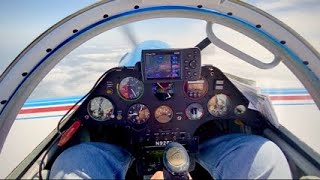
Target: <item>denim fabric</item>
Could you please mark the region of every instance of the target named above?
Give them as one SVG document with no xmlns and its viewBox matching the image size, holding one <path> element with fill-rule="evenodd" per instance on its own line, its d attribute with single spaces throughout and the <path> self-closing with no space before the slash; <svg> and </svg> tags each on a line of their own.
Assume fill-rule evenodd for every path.
<svg viewBox="0 0 320 180">
<path fill-rule="evenodd" d="M 62 154 L 58 156 L 51 169 L 50 175 L 50 179 L 124 179 L 127 171 L 133 159 L 129 152 L 117 146 L 103 143 L 84 143 L 65 150 Z"/>
<path fill-rule="evenodd" d="M 260 136 L 240 134 L 231 134 L 209 140 L 200 145 L 199 154 L 196 161 L 201 165 L 216 179 L 233 179 L 237 178 L 242 179 L 291 179 L 291 175 L 288 163 L 284 155 L 277 145 L 270 141 Z M 55 161 L 51 169 L 50 178 L 57 179 L 73 179 L 77 178 L 86 179 L 124 179 L 127 171 L 130 166 L 133 159 L 129 152 L 117 146 L 103 143 L 84 143 L 70 148 L 63 152 Z"/>
<path fill-rule="evenodd" d="M 197 162 L 203 167 L 216 179 L 291 179 L 291 172 L 286 158 L 278 146 L 271 141 L 260 136 L 240 134 L 230 134 L 207 141 L 200 145 L 199 155 L 197 157 Z"/>
</svg>

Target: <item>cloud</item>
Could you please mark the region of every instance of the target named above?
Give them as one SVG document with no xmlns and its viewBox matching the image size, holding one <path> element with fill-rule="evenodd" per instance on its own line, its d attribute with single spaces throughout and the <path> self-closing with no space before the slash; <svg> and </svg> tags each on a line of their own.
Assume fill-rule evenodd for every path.
<svg viewBox="0 0 320 180">
<path fill-rule="evenodd" d="M 320 4 L 319 0 L 275 0 L 265 1 L 255 0 L 250 2 L 254 5 L 269 13 L 289 26 L 303 37 L 315 47 L 320 52 L 320 43 L 319 39 L 320 35 L 320 30 L 319 32 L 320 26 L 319 20 L 320 14 Z"/>
<path fill-rule="evenodd" d="M 126 37 L 118 28 L 102 34 L 90 40 L 82 45 L 71 53 L 53 69 L 50 73 L 40 84 L 32 95 L 32 98 L 47 97 L 55 97 L 77 95 L 82 95 L 89 91 L 92 86 L 101 74 L 110 68 L 117 66 L 119 61 L 124 54 L 132 50 Z M 194 46 L 206 37 L 205 30 L 205 21 L 177 18 L 160 18 L 162 19 L 147 20 L 138 22 L 131 24 L 131 30 L 140 43 L 146 40 L 161 40 L 169 44 L 175 48 L 185 48 Z M 267 1 L 249 0 L 250 3 L 266 11 L 290 26 L 309 41 L 319 50 L 320 44 L 318 40 L 320 36 L 320 25 L 317 18 L 320 17 L 319 5 L 318 0 L 309 0 L 305 1 L 295 0 L 273 0 Z M 260 87 L 293 87 L 302 86 L 293 74 L 282 64 L 271 70 L 260 70 L 227 53 L 220 49 L 211 45 L 202 52 L 203 64 L 211 64 L 221 69 L 222 71 L 242 77 L 255 80 Z M 230 29 L 220 26 L 214 25 L 214 31 L 218 37 L 252 56 L 265 62 L 269 62 L 273 59 L 273 55 L 252 40 Z"/>
<path fill-rule="evenodd" d="M 108 51 L 96 49 L 94 53 L 87 53 L 80 50 L 84 48 L 82 46 L 79 50 L 73 52 L 67 56 L 45 77 L 38 86 L 32 94 L 30 98 L 37 98 L 58 97 L 79 95 L 83 95 L 87 93 L 92 87 L 96 81 L 104 72 L 113 67 L 117 66 L 120 59 L 125 52 L 126 48 L 120 48 L 115 51 L 110 50 Z"/>
<path fill-rule="evenodd" d="M 212 65 L 218 68 L 223 72 L 238 76 L 244 78 L 250 79 L 255 81 L 258 87 L 262 88 L 279 87 L 302 87 L 302 84 L 300 82 L 285 65 L 281 63 L 276 67 L 272 69 L 266 70 L 262 70 L 255 67 L 247 63 L 240 59 L 235 57 L 217 47 L 214 54 L 207 53 L 202 56 L 203 64 L 207 64 Z M 209 47 L 206 51 L 210 51 Z"/>
<path fill-rule="evenodd" d="M 119 56 L 119 53 L 115 52 L 110 52 L 112 53 L 101 53 L 85 54 L 81 54 L 77 56 L 80 58 L 85 58 L 89 60 L 103 60 L 113 58 Z"/>
<path fill-rule="evenodd" d="M 302 0 L 304 1 L 298 0 L 269 0 L 267 1 L 255 0 L 250 2 L 252 3 L 252 4 L 267 11 L 286 11 L 299 10 L 308 9 L 316 7 L 319 7 L 319 1 L 317 0 Z"/>
</svg>

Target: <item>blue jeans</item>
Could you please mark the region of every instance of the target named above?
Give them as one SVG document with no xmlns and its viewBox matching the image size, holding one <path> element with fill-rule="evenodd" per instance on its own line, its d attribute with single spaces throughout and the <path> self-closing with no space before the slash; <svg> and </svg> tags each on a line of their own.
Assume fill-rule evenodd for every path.
<svg viewBox="0 0 320 180">
<path fill-rule="evenodd" d="M 262 137 L 253 135 L 237 134 L 231 134 L 209 140 L 201 144 L 199 148 L 199 153 L 195 160 L 204 168 L 216 179 L 270 179 L 292 179 L 288 163 L 284 155 L 277 145 L 270 141 Z M 115 179 L 124 179 L 127 171 L 133 160 L 131 154 L 122 148 L 114 145 L 102 143 L 84 143 L 65 150 L 55 161 L 51 169 L 50 178 L 58 179 L 67 178 Z"/>
</svg>

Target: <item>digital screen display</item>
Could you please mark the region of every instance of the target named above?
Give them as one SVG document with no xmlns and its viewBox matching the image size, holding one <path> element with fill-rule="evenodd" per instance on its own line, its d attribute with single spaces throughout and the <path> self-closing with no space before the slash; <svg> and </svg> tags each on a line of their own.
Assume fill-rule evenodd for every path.
<svg viewBox="0 0 320 180">
<path fill-rule="evenodd" d="M 161 158 L 163 156 L 164 150 L 153 150 L 155 151 L 150 151 L 149 154 L 150 157 L 153 158 Z"/>
<path fill-rule="evenodd" d="M 202 80 L 198 80 L 200 81 L 191 82 L 193 81 L 188 82 L 188 91 L 203 91 L 204 89 L 204 81 Z"/>
<path fill-rule="evenodd" d="M 181 56 L 180 52 L 171 52 L 169 53 L 162 54 L 150 53 L 146 53 L 145 56 L 145 75 L 147 80 L 162 80 L 169 79 L 167 80 L 181 79 Z"/>
</svg>

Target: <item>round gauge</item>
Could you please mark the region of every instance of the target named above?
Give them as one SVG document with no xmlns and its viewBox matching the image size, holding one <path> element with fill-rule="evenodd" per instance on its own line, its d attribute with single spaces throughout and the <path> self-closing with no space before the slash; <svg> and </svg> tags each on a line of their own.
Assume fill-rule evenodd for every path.
<svg viewBox="0 0 320 180">
<path fill-rule="evenodd" d="M 173 112 L 171 108 L 167 106 L 163 105 L 164 106 L 160 106 L 156 109 L 155 113 L 155 117 L 157 121 L 161 123 L 165 123 L 169 122 L 172 118 L 173 116 Z"/>
<path fill-rule="evenodd" d="M 237 115 L 241 115 L 245 113 L 246 111 L 246 107 L 243 105 L 239 105 L 235 107 L 237 108 L 234 109 L 234 113 Z"/>
<path fill-rule="evenodd" d="M 197 120 L 201 119 L 204 114 L 204 111 L 202 106 L 198 103 L 193 103 L 191 104 L 187 107 L 185 111 L 186 111 L 186 115 L 188 119 L 193 120 Z"/>
<path fill-rule="evenodd" d="M 161 83 L 154 83 L 152 87 L 153 94 L 160 100 L 163 101 L 168 100 L 172 98 L 174 94 L 173 85 L 173 83 L 165 82 Z"/>
<path fill-rule="evenodd" d="M 206 79 L 204 78 L 199 79 L 201 80 L 193 81 L 188 81 L 184 83 L 184 91 L 187 96 L 192 99 L 199 99 L 206 95 L 206 94 L 208 90 L 208 83 Z"/>
<path fill-rule="evenodd" d="M 150 112 L 146 105 L 140 104 L 135 104 L 131 106 L 128 111 L 127 118 L 130 121 L 135 124 L 142 124 L 146 122 L 150 117 Z"/>
<path fill-rule="evenodd" d="M 208 110 L 213 116 L 220 117 L 226 115 L 228 111 L 230 105 L 230 101 L 229 97 L 224 94 L 216 94 L 216 95 L 212 97 L 209 101 L 207 107 L 208 105 Z"/>
<path fill-rule="evenodd" d="M 132 77 L 125 77 L 120 83 L 118 87 L 118 89 L 120 96 L 126 100 L 136 100 L 142 96 L 144 90 L 144 86 L 142 82 L 136 78 Z"/>
<path fill-rule="evenodd" d="M 89 103 L 88 102 L 87 110 L 91 118 L 98 121 L 104 121 L 108 120 L 113 117 L 114 108 L 113 104 L 107 99 L 103 97 L 96 97 L 92 99 L 91 99 Z"/>
</svg>

